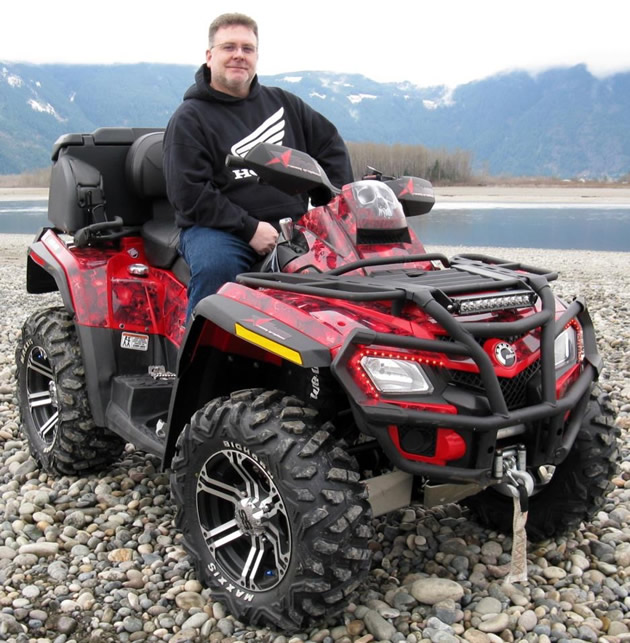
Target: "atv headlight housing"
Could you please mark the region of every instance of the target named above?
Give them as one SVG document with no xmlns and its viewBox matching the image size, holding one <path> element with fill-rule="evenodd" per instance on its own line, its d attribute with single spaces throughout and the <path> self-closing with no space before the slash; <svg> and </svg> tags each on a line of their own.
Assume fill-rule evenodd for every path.
<svg viewBox="0 0 630 643">
<path fill-rule="evenodd" d="M 380 393 L 389 394 L 429 394 L 433 392 L 433 386 L 421 365 L 416 361 L 366 355 L 360 359 L 360 365 L 369 377 L 373 385 Z"/>
<path fill-rule="evenodd" d="M 577 329 L 572 325 L 568 325 L 555 340 L 554 349 L 555 369 L 560 370 L 577 362 L 579 353 L 578 336 Z"/>
</svg>

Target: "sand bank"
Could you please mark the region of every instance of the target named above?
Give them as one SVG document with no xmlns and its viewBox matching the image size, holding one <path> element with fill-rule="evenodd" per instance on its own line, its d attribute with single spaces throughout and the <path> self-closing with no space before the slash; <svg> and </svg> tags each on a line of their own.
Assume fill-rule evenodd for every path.
<svg viewBox="0 0 630 643">
<path fill-rule="evenodd" d="M 484 202 L 491 201 L 495 202 L 558 203 L 582 203 L 626 205 L 630 208 L 630 187 L 582 187 L 569 183 L 566 187 L 560 186 L 550 187 L 512 186 L 464 186 L 442 187 L 435 188 L 436 202 Z M 48 188 L 0 188 L 0 201 L 45 199 L 48 195 Z"/>
<path fill-rule="evenodd" d="M 595 205 L 627 205 L 630 209 L 630 187 L 582 187 L 571 185 L 564 187 L 494 186 L 464 186 L 442 187 L 435 188 L 436 202 L 513 202 L 536 203 L 587 203 Z"/>
<path fill-rule="evenodd" d="M 46 188 L 0 188 L 0 201 L 9 201 L 32 200 L 47 199 L 49 190 Z"/>
</svg>

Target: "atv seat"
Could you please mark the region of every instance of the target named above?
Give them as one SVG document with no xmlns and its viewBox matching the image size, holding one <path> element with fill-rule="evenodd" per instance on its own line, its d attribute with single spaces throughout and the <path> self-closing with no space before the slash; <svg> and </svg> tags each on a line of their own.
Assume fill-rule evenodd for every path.
<svg viewBox="0 0 630 643">
<path fill-rule="evenodd" d="M 148 263 L 159 268 L 171 269 L 180 280 L 187 284 L 190 275 L 188 267 L 178 251 L 179 229 L 175 222 L 174 211 L 167 197 L 162 161 L 163 132 L 152 132 L 139 137 L 130 147 L 126 161 L 126 173 L 128 182 L 133 191 L 140 199 L 150 202 L 151 217 L 142 225 L 141 231 Z"/>
</svg>

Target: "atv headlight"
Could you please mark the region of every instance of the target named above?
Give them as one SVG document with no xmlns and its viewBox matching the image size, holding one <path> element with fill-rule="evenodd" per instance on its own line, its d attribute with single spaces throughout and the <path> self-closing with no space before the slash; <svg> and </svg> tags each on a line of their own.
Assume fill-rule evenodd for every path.
<svg viewBox="0 0 630 643">
<path fill-rule="evenodd" d="M 360 359 L 360 364 L 370 378 L 375 388 L 382 393 L 391 394 L 407 394 L 411 393 L 426 394 L 433 392 L 433 387 L 422 368 L 417 362 L 372 356 L 365 356 Z"/>
<path fill-rule="evenodd" d="M 556 338 L 554 346 L 555 360 L 555 368 L 558 370 L 568 365 L 576 363 L 578 352 L 578 343 L 576 330 L 573 326 L 569 326 Z"/>
</svg>

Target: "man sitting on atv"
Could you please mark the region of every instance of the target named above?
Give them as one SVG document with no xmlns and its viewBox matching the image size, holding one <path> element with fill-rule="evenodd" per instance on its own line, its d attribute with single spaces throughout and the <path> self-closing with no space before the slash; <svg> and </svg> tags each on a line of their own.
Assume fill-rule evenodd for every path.
<svg viewBox="0 0 630 643">
<path fill-rule="evenodd" d="M 258 183 L 256 175 L 250 170 L 227 168 L 224 161 L 228 154 L 242 155 L 259 142 L 264 141 L 284 145 L 306 152 L 316 158 L 334 184 L 340 187 L 354 180 L 347 149 L 334 125 L 296 96 L 279 88 L 260 86 L 256 73 L 258 57 L 258 27 L 254 20 L 243 14 L 229 13 L 217 17 L 210 26 L 206 63 L 197 70 L 194 84 L 186 92 L 182 103 L 170 119 L 164 138 L 164 168 L 168 197 L 176 212 L 176 222 L 181 229 L 179 250 L 189 265 L 191 276 L 188 288 L 188 319 L 199 300 L 215 292 L 225 283 L 251 268 L 254 263 L 273 249 L 278 235 L 278 220 L 287 217 L 298 218 L 308 209 L 308 198 L 304 195 L 289 196 L 270 186 Z"/>
</svg>

